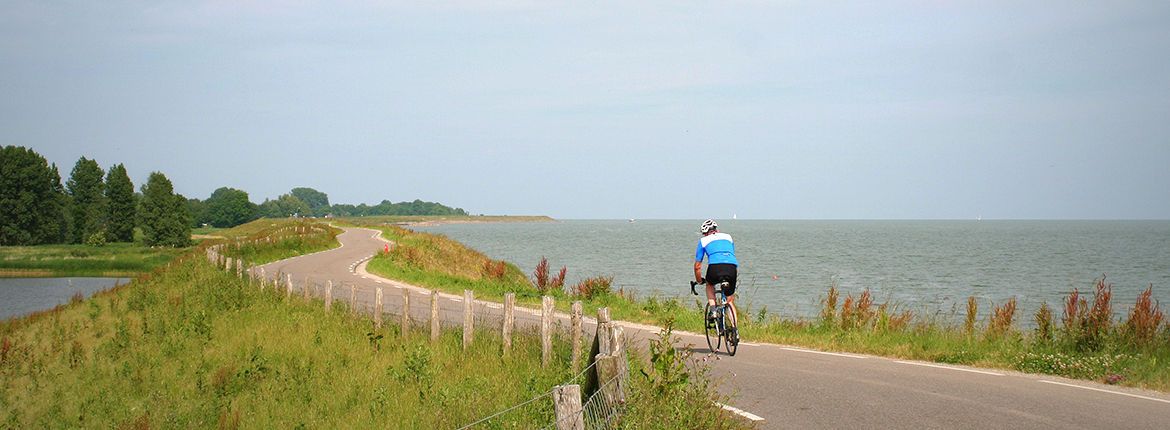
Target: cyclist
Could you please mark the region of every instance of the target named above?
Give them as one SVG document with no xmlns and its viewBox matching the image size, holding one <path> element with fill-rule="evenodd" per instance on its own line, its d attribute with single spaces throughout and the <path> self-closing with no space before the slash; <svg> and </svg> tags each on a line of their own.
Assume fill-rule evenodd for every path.
<svg viewBox="0 0 1170 430">
<path fill-rule="evenodd" d="M 709 305 L 713 314 L 706 316 L 711 319 L 716 318 L 714 285 L 726 281 L 729 285 L 723 290 L 732 311 L 731 327 L 737 327 L 736 320 L 737 311 L 734 304 L 734 295 L 736 284 L 738 263 L 735 256 L 733 238 L 728 234 L 719 232 L 717 223 L 713 219 L 708 219 L 701 224 L 700 231 L 702 235 L 695 252 L 694 275 L 697 283 L 702 283 L 706 285 L 706 293 Z M 701 275 L 702 262 L 705 255 L 708 265 L 705 279 Z"/>
</svg>

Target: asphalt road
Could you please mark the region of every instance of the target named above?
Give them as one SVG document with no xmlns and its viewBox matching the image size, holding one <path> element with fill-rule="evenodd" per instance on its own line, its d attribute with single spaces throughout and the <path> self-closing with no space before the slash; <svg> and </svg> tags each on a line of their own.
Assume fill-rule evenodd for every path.
<svg viewBox="0 0 1170 430">
<path fill-rule="evenodd" d="M 735 357 L 709 353 L 703 336 L 681 332 L 679 347 L 693 345 L 697 357 L 706 359 L 721 391 L 731 396 L 729 406 L 761 419 L 760 428 L 889 428 L 1102 429 L 1107 428 L 1170 429 L 1170 395 L 1062 378 L 860 355 L 814 351 L 782 345 L 756 344 L 745 338 Z M 376 230 L 353 228 L 338 236 L 341 248 L 262 265 L 269 278 L 278 273 L 291 275 L 297 290 L 307 282 L 317 288 L 332 280 L 335 300 L 349 301 L 351 285 L 361 308 L 372 309 L 375 288 L 383 287 L 386 312 L 400 308 L 403 288 L 409 292 L 413 321 L 429 321 L 430 291 L 368 274 L 364 269 L 364 260 L 385 247 Z M 443 294 L 440 303 L 442 319 L 452 325 L 462 325 L 462 296 Z M 476 300 L 477 324 L 497 325 L 503 316 L 500 304 Z M 626 335 L 633 347 L 639 347 L 658 333 L 655 327 L 624 323 Z M 517 326 L 539 324 L 539 310 L 516 309 Z M 594 320 L 586 318 L 586 333 L 592 333 Z M 568 315 L 560 315 L 559 325 L 568 326 Z M 397 324 L 391 316 L 387 323 Z"/>
</svg>

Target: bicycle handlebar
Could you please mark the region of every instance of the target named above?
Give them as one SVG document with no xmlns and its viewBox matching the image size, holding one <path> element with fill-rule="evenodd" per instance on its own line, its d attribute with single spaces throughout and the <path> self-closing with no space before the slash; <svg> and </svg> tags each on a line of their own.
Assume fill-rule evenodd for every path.
<svg viewBox="0 0 1170 430">
<path fill-rule="evenodd" d="M 698 295 L 695 289 L 696 285 L 700 284 L 699 282 L 691 281 L 690 283 L 691 291 L 693 295 Z M 719 286 L 720 290 L 730 285 L 730 284 L 727 280 L 714 285 Z M 706 283 L 705 278 L 702 283 Z"/>
</svg>

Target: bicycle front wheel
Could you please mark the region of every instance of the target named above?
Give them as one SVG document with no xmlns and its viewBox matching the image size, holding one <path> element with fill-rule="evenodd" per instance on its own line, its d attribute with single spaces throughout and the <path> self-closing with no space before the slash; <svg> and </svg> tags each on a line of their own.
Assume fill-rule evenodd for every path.
<svg viewBox="0 0 1170 430">
<path fill-rule="evenodd" d="M 702 316 L 704 322 L 706 339 L 710 350 L 713 353 L 717 352 L 721 344 L 720 342 L 721 328 L 716 326 L 716 321 L 709 318 L 711 311 L 711 307 L 708 303 L 704 308 L 704 312 Z"/>
</svg>

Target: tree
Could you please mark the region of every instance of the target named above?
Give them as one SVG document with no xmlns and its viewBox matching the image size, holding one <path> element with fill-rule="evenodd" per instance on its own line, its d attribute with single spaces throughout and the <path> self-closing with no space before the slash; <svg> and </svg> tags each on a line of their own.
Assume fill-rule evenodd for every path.
<svg viewBox="0 0 1170 430">
<path fill-rule="evenodd" d="M 72 229 L 72 216 L 71 209 L 72 201 L 61 181 L 61 176 L 55 163 L 50 165 L 50 175 L 52 184 L 53 194 L 57 197 L 55 202 L 51 203 L 56 207 L 51 212 L 59 215 L 55 222 L 56 225 L 52 234 L 52 239 L 45 243 L 64 243 L 68 241 L 69 234 Z"/>
<path fill-rule="evenodd" d="M 285 194 L 280 196 L 275 200 L 266 200 L 260 206 L 260 211 L 264 217 L 275 218 L 281 218 L 293 216 L 304 216 L 308 215 L 310 211 L 309 206 L 298 198 L 290 194 Z"/>
<path fill-rule="evenodd" d="M 191 198 L 186 201 L 186 205 L 188 212 L 191 216 L 192 220 L 192 227 L 196 228 L 201 227 L 205 224 L 210 225 L 210 220 L 207 213 L 206 203 L 205 202 L 195 198 Z"/>
<path fill-rule="evenodd" d="M 315 216 L 322 216 L 328 213 L 330 205 L 327 194 L 311 188 L 303 187 L 298 187 L 291 190 L 290 194 L 305 203 L 309 209 L 306 214 L 311 214 Z"/>
<path fill-rule="evenodd" d="M 208 220 L 213 226 L 222 228 L 233 227 L 250 221 L 256 218 L 257 209 L 256 205 L 250 202 L 248 194 L 243 191 L 226 187 L 221 187 L 213 192 L 209 198 L 205 201 Z"/>
<path fill-rule="evenodd" d="M 65 220 L 64 207 L 65 198 L 61 192 L 60 178 L 55 166 L 51 168 L 44 157 L 28 148 L 13 146 L 0 147 L 0 245 L 32 245 L 61 242 L 64 238 L 63 224 Z"/>
<path fill-rule="evenodd" d="M 134 231 L 137 208 L 137 204 L 134 192 L 134 188 L 125 168 L 121 163 L 111 167 L 106 176 L 105 193 L 105 198 L 108 204 L 107 231 L 109 240 L 116 242 L 132 242 L 134 238 Z"/>
<path fill-rule="evenodd" d="M 166 246 L 179 247 L 188 246 L 191 242 L 191 220 L 186 208 L 186 200 L 183 196 L 174 193 L 172 182 L 159 172 L 152 172 L 146 184 L 142 188 L 142 198 L 139 211 L 145 244 L 149 246 Z"/>
<path fill-rule="evenodd" d="M 67 192 L 72 198 L 72 205 L 73 225 L 69 240 L 73 243 L 82 243 L 95 234 L 104 234 L 107 214 L 103 178 L 104 173 L 96 161 L 81 157 L 76 164 L 66 185 Z"/>
</svg>

